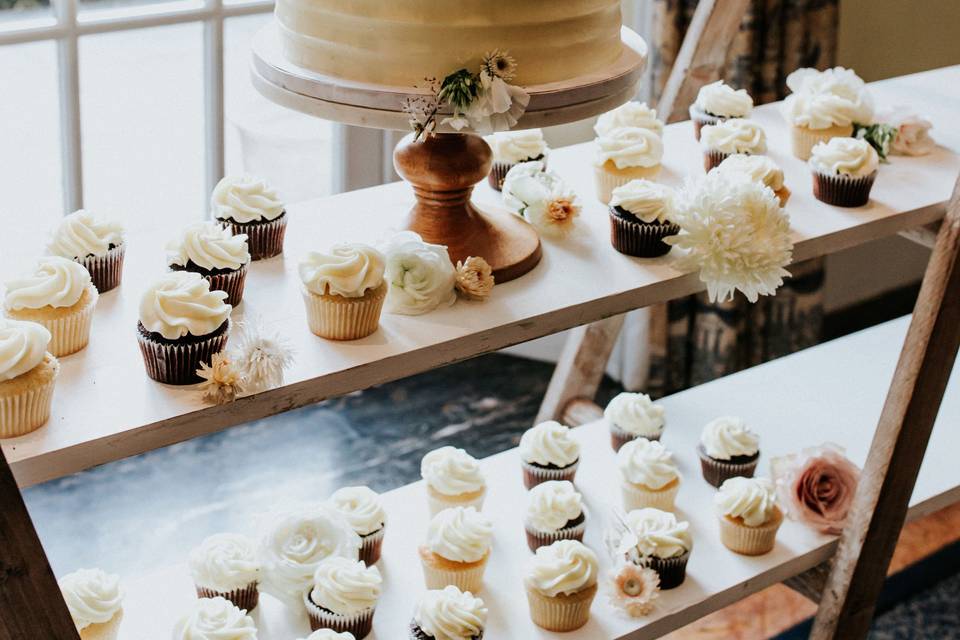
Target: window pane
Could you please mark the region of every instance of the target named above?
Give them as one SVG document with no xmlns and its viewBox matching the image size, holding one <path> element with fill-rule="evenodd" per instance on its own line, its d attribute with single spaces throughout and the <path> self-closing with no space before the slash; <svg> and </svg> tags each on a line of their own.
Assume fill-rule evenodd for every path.
<svg viewBox="0 0 960 640">
<path fill-rule="evenodd" d="M 153 13 L 202 6 L 202 0 L 79 0 L 79 16 L 81 21 L 92 17 L 99 18 L 111 15 L 121 15 L 145 12 Z"/>
<path fill-rule="evenodd" d="M 252 85 L 249 77 L 251 40 L 257 31 L 273 19 L 272 13 L 230 18 L 225 24 L 225 107 L 227 119 L 226 134 L 226 163 L 228 172 L 246 172 L 263 176 L 274 184 L 287 201 L 297 201 L 328 194 L 331 188 L 333 123 L 280 107 L 260 95 Z"/>
<path fill-rule="evenodd" d="M 24 260 L 32 260 L 43 248 L 48 230 L 57 222 L 62 213 L 61 168 L 56 53 L 53 42 L 39 42 L 21 45 L 0 46 L 0 85 L 4 97 L 0 101 L 0 194 L 0 218 L 6 231 L 0 234 L 0 256 L 4 265 L 24 264 Z"/>
<path fill-rule="evenodd" d="M 80 42 L 81 93 L 85 174 L 85 205 L 125 221 L 130 228 L 151 229 L 169 235 L 178 225 L 205 216 L 203 91 L 202 70 L 202 24 L 186 24 L 173 26 L 86 36 Z"/>
<path fill-rule="evenodd" d="M 49 0 L 0 0 L 0 30 L 11 28 L 19 29 L 31 26 L 37 26 L 52 19 L 52 12 Z"/>
</svg>

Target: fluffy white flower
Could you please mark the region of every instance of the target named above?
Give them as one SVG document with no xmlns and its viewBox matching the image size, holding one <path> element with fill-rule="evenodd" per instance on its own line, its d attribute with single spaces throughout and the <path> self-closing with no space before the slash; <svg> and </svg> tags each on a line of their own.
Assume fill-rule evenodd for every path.
<svg viewBox="0 0 960 640">
<path fill-rule="evenodd" d="M 900 155 L 914 156 L 925 155 L 931 152 L 935 146 L 935 142 L 929 135 L 932 124 L 929 119 L 915 112 L 909 107 L 902 105 L 897 105 L 876 113 L 876 121 L 893 126 L 897 132 L 891 144 L 891 152 Z"/>
<path fill-rule="evenodd" d="M 516 213 L 520 215 L 546 236 L 561 237 L 568 233 L 581 210 L 581 206 L 575 193 L 567 187 L 557 173 L 550 171 L 544 171 L 544 164 L 538 161 L 517 164 L 511 168 L 505 177 L 502 189 L 503 202 Z"/>
<path fill-rule="evenodd" d="M 509 84 L 499 77 L 492 76 L 485 71 L 480 74 L 480 90 L 478 96 L 470 105 L 465 115 L 476 131 L 483 134 L 509 130 L 516 125 L 529 103 L 530 97 L 522 88 Z M 459 131 L 463 127 L 458 125 L 462 119 L 454 119 L 448 123 Z"/>
<path fill-rule="evenodd" d="M 747 180 L 736 180 L 713 171 L 704 178 L 686 185 L 681 193 L 675 221 L 681 228 L 679 235 L 664 239 L 668 243 L 688 251 L 679 259 L 681 268 L 697 269 L 701 280 L 706 284 L 711 302 L 731 300 L 736 289 L 740 290 L 750 302 L 755 302 L 759 295 L 773 295 L 789 273 L 783 268 L 792 261 L 793 243 L 790 236 L 789 217 L 783 210 L 772 190 L 762 184 Z"/>
<path fill-rule="evenodd" d="M 419 315 L 430 311 L 442 305 L 449 306 L 456 301 L 455 281 L 457 272 L 444 246 L 425 243 L 419 235 L 411 231 L 396 233 L 381 249 L 386 257 L 385 277 L 390 286 L 385 307 L 392 313 L 408 315 Z"/>
</svg>

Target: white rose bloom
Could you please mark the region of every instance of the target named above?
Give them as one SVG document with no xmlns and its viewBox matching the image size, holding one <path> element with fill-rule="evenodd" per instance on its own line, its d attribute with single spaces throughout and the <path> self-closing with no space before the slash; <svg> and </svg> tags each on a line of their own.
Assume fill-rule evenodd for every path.
<svg viewBox="0 0 960 640">
<path fill-rule="evenodd" d="M 386 258 L 385 277 L 390 286 L 385 306 L 389 312 L 406 315 L 418 315 L 429 312 L 438 307 L 452 305 L 456 299 L 455 283 L 456 270 L 444 246 L 425 243 L 419 235 L 411 231 L 396 233 L 381 249 Z"/>
<path fill-rule="evenodd" d="M 536 161 L 518 164 L 511 168 L 505 177 L 502 189 L 502 197 L 506 206 L 523 217 L 544 236 L 561 237 L 568 233 L 581 210 L 581 206 L 575 193 L 567 187 L 558 174 L 551 171 L 544 171 L 543 162 Z"/>
</svg>

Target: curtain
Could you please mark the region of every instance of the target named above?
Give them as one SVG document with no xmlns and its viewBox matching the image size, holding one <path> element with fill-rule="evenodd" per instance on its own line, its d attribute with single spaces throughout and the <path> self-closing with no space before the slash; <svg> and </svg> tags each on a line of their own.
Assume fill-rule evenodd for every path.
<svg viewBox="0 0 960 640">
<path fill-rule="evenodd" d="M 755 304 L 750 304 L 739 292 L 731 302 L 710 303 L 705 293 L 674 301 L 651 310 L 649 364 L 646 390 L 655 396 L 666 395 L 816 344 L 819 340 L 823 317 L 822 296 L 824 276 L 821 258 L 790 266 L 791 276 L 774 297 L 763 297 Z M 824 68 L 835 65 L 838 0 L 753 0 L 731 47 L 723 79 L 734 87 L 747 89 L 757 104 L 781 99 L 786 94 L 785 77 L 799 66 Z M 651 58 L 654 100 L 661 93 L 698 0 L 653 0 Z"/>
</svg>

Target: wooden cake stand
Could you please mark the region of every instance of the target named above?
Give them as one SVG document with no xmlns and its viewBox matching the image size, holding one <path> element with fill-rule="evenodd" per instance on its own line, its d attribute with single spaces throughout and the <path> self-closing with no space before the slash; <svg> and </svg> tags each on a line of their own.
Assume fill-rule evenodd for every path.
<svg viewBox="0 0 960 640">
<path fill-rule="evenodd" d="M 480 136 L 470 133 L 459 133 L 442 124 L 435 135 L 413 142 L 409 135 L 395 148 L 394 161 L 397 172 L 412 184 L 417 201 L 406 220 L 406 227 L 419 233 L 428 242 L 445 245 L 454 263 L 470 256 L 482 256 L 492 266 L 497 283 L 517 278 L 534 268 L 541 258 L 540 238 L 532 226 L 505 209 L 477 208 L 470 199 L 474 186 L 488 175 L 492 164 L 492 150 Z M 251 75 L 254 86 L 271 101 L 297 111 L 351 125 L 384 129 L 409 130 L 409 117 L 400 109 L 405 99 L 428 94 L 426 89 L 354 82 L 309 71 L 286 61 L 275 25 L 267 25 L 254 37 Z M 623 27 L 621 57 L 603 71 L 562 82 L 524 87 L 531 101 L 515 129 L 526 129 L 563 124 L 592 117 L 622 104 L 634 96 L 647 60 L 647 44 L 635 32 Z"/>
</svg>

